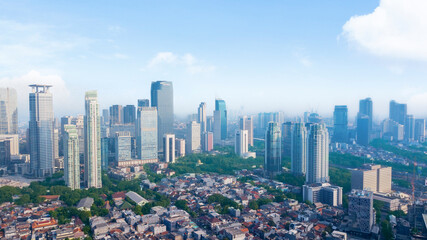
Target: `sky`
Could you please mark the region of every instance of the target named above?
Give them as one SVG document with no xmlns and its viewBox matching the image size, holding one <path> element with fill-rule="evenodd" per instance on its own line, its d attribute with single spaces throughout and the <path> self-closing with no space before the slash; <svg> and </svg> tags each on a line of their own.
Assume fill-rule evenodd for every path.
<svg viewBox="0 0 427 240">
<path fill-rule="evenodd" d="M 29 83 L 53 84 L 54 108 L 56 117 L 84 113 L 84 92 L 97 89 L 101 109 L 114 104 L 136 104 L 139 98 L 150 98 L 150 85 L 152 81 L 165 80 L 174 82 L 174 113 L 179 116 L 195 113 L 200 102 L 207 102 L 208 112 L 213 111 L 215 97 L 224 99 L 230 112 L 238 114 L 277 111 L 283 111 L 287 117 L 299 115 L 306 111 L 314 111 L 325 117 L 332 116 L 334 105 L 348 105 L 350 117 L 357 115 L 359 99 L 369 97 L 373 98 L 375 119 L 379 120 L 388 116 L 388 104 L 391 99 L 408 104 L 408 112 L 418 117 L 427 117 L 427 9 L 427 0 L 361 0 L 353 1 L 331 0 L 231 1 L 227 0 L 209 1 L 130 1 L 0 1 L 0 87 L 14 87 L 18 90 L 19 121 L 27 121 Z"/>
</svg>

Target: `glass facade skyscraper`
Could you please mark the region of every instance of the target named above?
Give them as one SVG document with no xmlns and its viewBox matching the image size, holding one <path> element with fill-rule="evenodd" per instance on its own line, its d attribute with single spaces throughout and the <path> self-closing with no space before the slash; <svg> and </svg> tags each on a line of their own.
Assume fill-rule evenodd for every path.
<svg viewBox="0 0 427 240">
<path fill-rule="evenodd" d="M 53 144 L 53 127 L 54 117 L 53 110 L 52 95 L 49 91 L 50 85 L 29 85 L 32 87 L 32 91 L 29 95 L 29 104 L 30 114 L 29 129 L 30 151 L 30 165 L 31 173 L 36 177 L 42 177 L 50 175 L 53 173 L 54 160 L 53 153 L 54 155 Z"/>
<path fill-rule="evenodd" d="M 217 121 L 217 119 L 219 117 L 220 124 L 218 125 L 220 128 L 221 140 L 225 140 L 227 136 L 227 115 L 226 104 L 224 100 L 220 99 L 216 99 L 215 102 L 215 111 L 217 111 L 219 112 L 219 116 L 218 114 L 216 119 L 215 117 L 214 121 Z M 218 124 L 214 123 L 215 126 L 218 126 L 216 125 Z"/>
<path fill-rule="evenodd" d="M 279 124 L 276 122 L 269 122 L 267 130 L 265 136 L 265 159 L 264 166 L 265 176 L 272 177 L 280 173 L 282 168 L 281 163 L 281 132 Z"/>
<path fill-rule="evenodd" d="M 172 82 L 168 81 L 155 81 L 157 82 L 152 82 L 151 87 L 151 106 L 157 108 L 158 119 L 157 123 L 158 127 L 158 138 L 157 136 L 159 150 L 163 151 L 163 136 L 169 133 L 173 133 L 174 114 L 173 97 L 173 86 Z"/>
<path fill-rule="evenodd" d="M 368 116 L 369 118 L 369 131 L 371 131 L 373 126 L 372 122 L 373 120 L 373 103 L 371 98 L 367 98 L 359 101 L 359 114 Z"/>
<path fill-rule="evenodd" d="M 346 143 L 348 140 L 348 110 L 347 106 L 343 105 L 339 106 L 335 106 L 334 113 L 334 131 L 333 138 L 332 138 L 334 142 Z"/>
<path fill-rule="evenodd" d="M 136 145 L 138 158 L 142 160 L 149 160 L 158 159 L 158 113 L 156 107 L 139 107 L 137 113 L 137 130 L 136 135 L 137 141 Z"/>
<path fill-rule="evenodd" d="M 123 109 L 123 123 L 126 124 L 133 124 L 135 123 L 136 115 L 136 109 L 134 105 L 126 105 Z"/>
<path fill-rule="evenodd" d="M 402 125 L 406 124 L 405 123 L 407 112 L 407 105 L 398 103 L 396 101 L 392 100 L 391 102 L 390 100 L 389 111 L 389 118 L 394 121 Z"/>
<path fill-rule="evenodd" d="M 18 134 L 18 120 L 17 99 L 17 94 L 15 89 L 11 88 L 0 88 L 0 134 Z"/>
<path fill-rule="evenodd" d="M 66 185 L 72 189 L 80 189 L 80 162 L 79 145 L 79 141 L 76 126 L 74 125 L 64 125 L 63 143 L 64 163 L 64 176 Z"/>
<path fill-rule="evenodd" d="M 201 127 L 201 133 L 202 135 L 205 131 L 206 133 L 206 104 L 205 102 L 201 102 L 198 109 L 198 121 L 196 122 L 200 123 Z"/>
<path fill-rule="evenodd" d="M 99 107 L 97 99 L 97 91 L 88 91 L 85 95 L 85 110 L 84 123 L 85 139 L 84 143 L 85 149 L 85 161 L 84 159 L 85 167 L 84 176 L 86 187 L 91 188 L 91 187 L 100 188 L 102 187 L 101 168 L 101 147 L 100 128 L 100 124 Z"/>
</svg>

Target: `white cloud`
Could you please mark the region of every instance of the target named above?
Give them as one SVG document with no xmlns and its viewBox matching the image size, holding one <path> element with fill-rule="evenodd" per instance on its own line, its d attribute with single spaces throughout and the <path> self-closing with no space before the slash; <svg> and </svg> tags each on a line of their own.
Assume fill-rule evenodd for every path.
<svg viewBox="0 0 427 240">
<path fill-rule="evenodd" d="M 179 68 L 184 68 L 186 72 L 191 74 L 206 73 L 214 71 L 217 68 L 214 66 L 205 64 L 196 58 L 191 54 L 188 53 L 181 56 L 170 52 L 158 52 L 155 57 L 151 59 L 143 70 L 152 70 L 168 68 L 172 67 Z"/>
<path fill-rule="evenodd" d="M 352 17 L 344 24 L 342 35 L 351 43 L 377 56 L 388 57 L 411 60 L 427 60 L 427 13 L 427 0 L 380 0 L 380 4 L 372 13 L 365 15 Z"/>
</svg>

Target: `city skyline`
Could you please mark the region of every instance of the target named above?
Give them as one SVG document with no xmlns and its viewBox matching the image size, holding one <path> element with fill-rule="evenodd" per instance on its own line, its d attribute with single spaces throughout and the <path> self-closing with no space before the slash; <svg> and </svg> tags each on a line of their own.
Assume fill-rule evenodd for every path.
<svg viewBox="0 0 427 240">
<path fill-rule="evenodd" d="M 170 2 L 167 8 L 148 2 L 103 5 L 96 1 L 89 5 L 87 11 L 80 12 L 76 3 L 41 3 L 36 6 L 27 1 L 28 8 L 36 8 L 41 11 L 23 11 L 19 2 L 2 2 L 0 12 L 3 17 L 0 22 L 0 28 L 8 37 L 0 40 L 4 55 L 0 60 L 0 85 L 18 89 L 19 122 L 26 122 L 28 105 L 23 96 L 28 95 L 25 85 L 45 83 L 53 85 L 54 111 L 58 116 L 84 114 L 84 103 L 78 100 L 83 98 L 85 90 L 98 89 L 101 110 L 114 104 L 136 104 L 136 99 L 147 98 L 150 94 L 149 84 L 153 81 L 162 80 L 174 82 L 175 114 L 182 117 L 193 112 L 198 103 L 207 101 L 207 112 L 213 112 L 212 99 L 219 97 L 226 100 L 230 112 L 253 114 L 262 111 L 282 111 L 291 116 L 314 110 L 323 116 L 332 115 L 334 105 L 348 105 L 349 117 L 356 116 L 359 99 L 371 97 L 374 103 L 375 118 L 385 118 L 388 114 L 386 107 L 391 99 L 408 104 L 408 112 L 418 113 L 415 117 L 427 116 L 427 87 L 423 86 L 426 55 L 423 46 L 416 42 L 406 49 L 408 38 L 424 39 L 422 34 L 416 32 L 427 22 L 418 13 L 425 3 L 416 0 L 405 14 L 417 16 L 415 24 L 393 11 L 401 7 L 398 2 L 383 0 L 352 3 L 333 2 L 327 6 L 314 2 L 309 9 L 306 1 L 294 2 L 248 3 L 243 6 L 231 3 L 220 4 L 186 2 L 179 4 Z M 389 48 L 373 46 L 368 37 L 377 38 L 376 32 L 382 33 L 390 28 L 402 34 L 401 39 L 389 38 L 401 44 L 388 44 Z M 380 11 L 386 12 L 388 17 L 383 25 L 370 27 L 363 23 L 367 19 L 377 19 Z M 94 8 L 100 8 L 100 12 L 127 11 L 128 18 L 123 19 L 116 15 L 92 14 Z M 214 22 L 208 17 L 221 14 L 222 18 Z M 176 22 L 159 18 L 163 15 L 171 16 Z M 270 17 L 260 19 L 255 17 L 258 12 Z M 187 19 L 180 18 L 181 11 L 186 11 Z M 414 32 L 403 32 L 409 24 Z M 398 27 L 392 23 L 397 21 L 401 23 Z M 114 88 L 120 80 L 120 89 Z M 47 15 L 40 16 L 43 12 L 51 12 Z M 172 32 L 171 26 L 177 27 Z"/>
</svg>

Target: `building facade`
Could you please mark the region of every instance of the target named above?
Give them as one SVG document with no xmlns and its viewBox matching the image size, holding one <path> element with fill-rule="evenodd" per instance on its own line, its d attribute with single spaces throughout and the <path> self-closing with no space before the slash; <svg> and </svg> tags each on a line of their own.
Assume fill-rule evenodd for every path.
<svg viewBox="0 0 427 240">
<path fill-rule="evenodd" d="M 227 137 L 227 113 L 226 104 L 224 100 L 220 99 L 216 99 L 215 102 L 215 111 L 218 111 L 219 113 L 219 119 L 217 118 L 216 117 L 214 121 L 220 121 L 220 132 L 221 140 L 225 140 Z"/>
<path fill-rule="evenodd" d="M 18 134 L 18 119 L 17 98 L 17 94 L 15 89 L 11 88 L 0 88 L 0 134 Z"/>
<path fill-rule="evenodd" d="M 281 131 L 278 122 L 269 122 L 267 130 L 265 136 L 265 157 L 264 166 L 265 176 L 272 177 L 280 173 L 282 169 L 281 162 Z"/>
<path fill-rule="evenodd" d="M 80 189 L 80 161 L 79 146 L 79 142 L 77 130 L 75 125 L 64 125 L 63 143 L 64 163 L 64 176 L 66 185 L 72 189 L 72 190 L 76 189 Z"/>
<path fill-rule="evenodd" d="M 158 119 L 157 123 L 158 127 L 158 144 L 159 150 L 163 150 L 163 138 L 164 134 L 173 133 L 174 114 L 173 95 L 173 86 L 172 82 L 166 81 L 155 81 L 157 82 L 152 82 L 151 87 L 151 107 L 156 107 L 157 109 Z"/>
<path fill-rule="evenodd" d="M 328 132 L 324 124 L 310 124 L 310 130 L 308 134 L 307 164 L 306 181 L 308 184 L 315 183 L 322 183 L 329 182 L 329 139 Z"/>
<path fill-rule="evenodd" d="M 174 163 L 175 161 L 175 135 L 173 134 L 165 134 L 163 138 L 164 144 L 163 143 L 164 149 L 163 151 L 164 155 L 164 161 L 168 163 Z"/>
<path fill-rule="evenodd" d="M 292 130 L 291 139 L 291 173 L 299 175 L 306 175 L 307 159 L 307 131 L 306 127 L 304 123 L 295 123 Z"/>
<path fill-rule="evenodd" d="M 192 121 L 187 124 L 186 144 L 186 154 L 196 153 L 201 151 L 201 139 L 200 128 L 200 124 L 195 121 Z"/>
<path fill-rule="evenodd" d="M 248 131 L 246 130 L 237 130 L 235 134 L 235 151 L 236 155 L 241 156 L 239 157 L 244 157 L 246 153 L 248 153 L 249 150 L 248 149 L 249 144 L 248 143 Z"/>
<path fill-rule="evenodd" d="M 337 142 L 344 143 L 348 142 L 348 109 L 346 105 L 338 105 L 340 106 L 335 106 L 334 113 L 334 127 L 333 138 L 333 142 Z"/>
<path fill-rule="evenodd" d="M 158 160 L 158 118 L 158 113 L 156 107 L 139 107 L 137 114 L 137 126 L 136 137 L 137 139 L 136 143 L 137 155 L 139 159 L 144 160 Z"/>
</svg>

